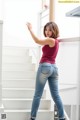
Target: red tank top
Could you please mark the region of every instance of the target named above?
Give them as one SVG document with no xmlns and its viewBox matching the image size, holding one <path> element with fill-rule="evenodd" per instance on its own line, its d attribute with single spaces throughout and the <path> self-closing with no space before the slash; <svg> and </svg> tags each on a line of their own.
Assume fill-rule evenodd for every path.
<svg viewBox="0 0 80 120">
<path fill-rule="evenodd" d="M 59 47 L 59 43 L 57 39 L 55 41 L 55 46 L 53 47 L 49 47 L 49 45 L 46 45 L 42 47 L 42 51 L 43 53 L 41 58 L 40 63 L 49 62 L 47 63 L 55 64 L 55 60 L 58 52 Z"/>
</svg>

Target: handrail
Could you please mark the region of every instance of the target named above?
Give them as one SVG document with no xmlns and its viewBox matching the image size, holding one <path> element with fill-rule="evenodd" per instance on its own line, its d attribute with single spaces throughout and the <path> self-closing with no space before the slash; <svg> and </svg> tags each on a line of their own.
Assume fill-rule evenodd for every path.
<svg viewBox="0 0 80 120">
<path fill-rule="evenodd" d="M 69 38 L 65 38 L 59 39 L 59 42 L 80 42 L 80 37 L 73 37 Z"/>
</svg>

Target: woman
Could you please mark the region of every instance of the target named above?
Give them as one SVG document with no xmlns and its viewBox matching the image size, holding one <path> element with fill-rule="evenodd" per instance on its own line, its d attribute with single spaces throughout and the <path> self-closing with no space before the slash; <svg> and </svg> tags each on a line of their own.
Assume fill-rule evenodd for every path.
<svg viewBox="0 0 80 120">
<path fill-rule="evenodd" d="M 32 29 L 32 27 L 31 23 L 28 23 L 26 24 L 31 35 L 35 43 L 36 43 L 43 46 L 42 48 L 42 52 L 43 52 L 42 56 L 40 60 L 38 69 L 36 77 L 36 81 L 35 92 L 32 104 L 31 114 L 31 118 L 29 119 L 34 120 L 36 119 L 36 117 L 37 113 L 42 95 L 46 82 L 48 81 L 51 94 L 52 98 L 56 105 L 58 110 L 59 116 L 59 120 L 65 120 L 64 115 L 64 111 L 62 102 L 59 94 L 58 85 L 58 70 L 56 66 L 56 57 L 58 52 L 59 46 L 59 42 L 57 38 L 58 38 L 59 34 L 59 30 L 57 24 L 53 22 L 48 22 L 44 27 L 43 34 L 44 32 L 45 39 L 43 40 L 38 38 L 34 33 Z"/>
</svg>

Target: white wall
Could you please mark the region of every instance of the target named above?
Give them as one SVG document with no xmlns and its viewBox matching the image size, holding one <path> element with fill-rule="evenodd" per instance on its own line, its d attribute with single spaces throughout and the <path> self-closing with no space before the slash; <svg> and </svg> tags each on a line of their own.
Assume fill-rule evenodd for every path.
<svg viewBox="0 0 80 120">
<path fill-rule="evenodd" d="M 27 31 L 26 24 L 27 21 L 30 21 L 33 25 L 34 30 L 37 35 L 38 16 L 38 13 L 41 9 L 41 0 L 0 0 L 1 11 L 0 12 L 0 17 L 3 18 L 4 22 L 3 31 L 3 45 L 24 46 L 32 45 L 30 46 L 36 45 L 33 41 L 31 37 L 30 36 L 29 32 Z M 80 5 L 76 3 L 71 4 L 65 3 L 58 3 L 58 1 L 55 1 L 55 20 L 59 27 L 60 31 L 60 36 L 61 38 L 79 36 L 80 28 L 79 29 L 79 24 L 80 20 L 77 18 L 66 17 L 65 14 L 67 12 Z M 46 20 L 44 24 L 47 22 Z"/>
<path fill-rule="evenodd" d="M 3 16 L 3 10 L 2 12 L 3 8 L 3 2 L 4 1 L 0 0 L 0 20 L 2 20 Z"/>
<path fill-rule="evenodd" d="M 72 10 L 77 7 L 80 6 L 80 4 L 78 3 L 58 3 L 56 0 L 55 2 L 55 20 L 59 27 L 60 31 L 60 36 L 61 38 L 72 37 L 80 36 L 80 27 L 79 26 L 80 22 L 80 18 L 78 17 L 66 17 L 66 13 L 70 11 L 71 10 Z"/>
<path fill-rule="evenodd" d="M 78 69 L 79 71 L 79 49 L 80 45 L 79 47 L 79 42 L 72 42 L 74 43 L 70 42 L 72 43 L 68 42 L 70 43 L 60 43 L 59 53 L 58 54 L 57 59 L 57 63 L 59 71 L 59 81 L 60 83 L 69 84 L 77 84 L 79 76 Z"/>
<path fill-rule="evenodd" d="M 79 42 L 76 42 L 72 43 L 62 43 L 60 44 L 60 48 L 57 61 L 59 68 L 59 80 L 60 78 L 59 82 L 61 83 L 74 84 L 78 82 L 79 74 L 78 75 L 79 63 Z M 55 7 L 55 20 L 59 27 L 60 33 L 60 38 L 64 38 L 68 37 L 66 38 L 72 37 L 70 38 L 74 37 L 72 38 L 76 37 L 80 37 L 80 18 L 78 17 L 67 17 L 66 14 L 68 12 L 79 6 L 79 2 L 78 4 L 76 3 L 58 3 L 56 0 L 55 2 L 56 6 Z"/>
<path fill-rule="evenodd" d="M 3 9 L 4 7 L 3 12 L 3 20 L 4 24 L 3 29 L 3 45 L 6 46 L 4 45 L 20 46 L 26 46 L 34 44 L 35 43 L 31 40 L 33 39 L 31 38 L 26 26 L 26 22 L 28 21 L 32 23 L 33 25 L 33 26 L 35 33 L 37 33 L 38 17 L 38 12 L 40 11 L 41 7 L 41 0 L 4 0 L 3 5 L 4 6 Z"/>
</svg>

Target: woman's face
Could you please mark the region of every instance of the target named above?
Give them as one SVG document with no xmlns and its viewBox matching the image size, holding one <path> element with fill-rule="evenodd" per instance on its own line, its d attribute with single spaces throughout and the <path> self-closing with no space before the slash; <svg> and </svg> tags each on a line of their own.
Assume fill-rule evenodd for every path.
<svg viewBox="0 0 80 120">
<path fill-rule="evenodd" d="M 45 29 L 45 33 L 46 37 L 51 37 L 52 36 L 52 32 L 49 26 L 48 25 Z"/>
</svg>

